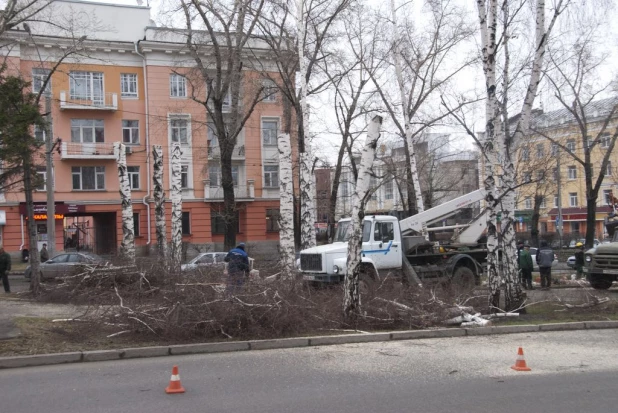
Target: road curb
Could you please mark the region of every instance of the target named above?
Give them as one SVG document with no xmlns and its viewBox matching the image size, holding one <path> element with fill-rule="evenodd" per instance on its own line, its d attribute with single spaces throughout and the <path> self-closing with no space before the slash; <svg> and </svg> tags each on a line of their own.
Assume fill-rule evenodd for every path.
<svg viewBox="0 0 618 413">
<path fill-rule="evenodd" d="M 591 321 L 587 322 L 558 323 L 535 325 L 497 326 L 471 328 L 447 328 L 341 335 L 290 338 L 278 339 L 207 343 L 105 350 L 9 357 L 0 357 L 0 369 L 4 369 L 84 362 L 110 361 L 124 359 L 171 356 L 176 355 L 202 354 L 294 348 L 347 344 L 409 340 L 487 335 L 493 335 L 556 331 L 566 331 L 592 329 L 613 329 L 618 328 L 618 321 Z"/>
</svg>

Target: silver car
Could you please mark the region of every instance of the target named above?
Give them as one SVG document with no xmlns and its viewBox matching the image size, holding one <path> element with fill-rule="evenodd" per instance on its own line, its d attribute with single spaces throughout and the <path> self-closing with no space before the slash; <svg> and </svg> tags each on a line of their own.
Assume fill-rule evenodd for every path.
<svg viewBox="0 0 618 413">
<path fill-rule="evenodd" d="M 101 257 L 92 253 L 76 252 L 70 252 L 57 255 L 45 262 L 40 264 L 39 269 L 41 279 L 50 279 L 67 275 L 71 275 L 79 271 L 82 266 L 87 265 L 104 264 L 105 260 Z M 31 266 L 27 266 L 24 274 L 25 278 L 29 280 L 31 277 Z"/>
<path fill-rule="evenodd" d="M 219 267 L 223 268 L 225 264 L 224 260 L 227 254 L 226 252 L 207 252 L 198 254 L 197 256 L 187 263 L 181 265 L 181 271 L 188 271 L 195 270 L 200 268 L 213 267 L 211 268 Z"/>
</svg>

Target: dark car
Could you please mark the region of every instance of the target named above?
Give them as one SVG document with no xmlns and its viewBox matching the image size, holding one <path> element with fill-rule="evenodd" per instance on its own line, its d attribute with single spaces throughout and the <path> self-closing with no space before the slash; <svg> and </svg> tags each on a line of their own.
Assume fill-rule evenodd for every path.
<svg viewBox="0 0 618 413">
<path fill-rule="evenodd" d="M 88 265 L 104 264 L 105 260 L 101 257 L 95 254 L 80 252 L 72 252 L 59 254 L 47 261 L 39 265 L 40 279 L 49 279 L 67 275 L 71 275 L 80 270 L 81 267 Z M 29 280 L 31 277 L 31 266 L 27 266 L 24 274 L 25 278 Z"/>
</svg>

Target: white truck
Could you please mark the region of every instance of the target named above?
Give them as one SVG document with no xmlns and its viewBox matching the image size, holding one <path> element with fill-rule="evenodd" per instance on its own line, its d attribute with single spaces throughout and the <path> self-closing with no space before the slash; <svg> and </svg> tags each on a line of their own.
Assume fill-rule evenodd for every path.
<svg viewBox="0 0 618 413">
<path fill-rule="evenodd" d="M 370 288 L 369 284 L 379 281 L 390 273 L 411 282 L 421 283 L 427 281 L 448 282 L 456 282 L 466 286 L 477 284 L 483 271 L 483 264 L 486 260 L 487 252 L 485 245 L 479 241 L 486 227 L 486 216 L 484 212 L 468 223 L 460 225 L 432 227 L 428 226 L 457 213 L 461 209 L 477 202 L 484 198 L 485 194 L 484 190 L 477 190 L 428 210 L 400 221 L 395 217 L 384 215 L 366 215 L 363 224 L 363 236 L 361 274 L 361 288 Z M 339 220 L 333 243 L 302 250 L 297 265 L 305 281 L 319 283 L 337 283 L 343 281 L 346 270 L 348 243 L 351 227 L 351 218 Z M 450 242 L 442 245 L 429 241 L 428 232 L 444 230 L 456 230 Z"/>
</svg>

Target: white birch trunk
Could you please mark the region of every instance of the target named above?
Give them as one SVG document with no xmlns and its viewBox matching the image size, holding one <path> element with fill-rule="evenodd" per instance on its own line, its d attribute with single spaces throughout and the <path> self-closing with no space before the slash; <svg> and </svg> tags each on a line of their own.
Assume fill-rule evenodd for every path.
<svg viewBox="0 0 618 413">
<path fill-rule="evenodd" d="M 418 171 L 414 147 L 413 131 L 411 127 L 411 121 L 406 103 L 407 102 L 405 85 L 403 79 L 401 59 L 401 47 L 396 15 L 395 0 L 391 0 L 391 9 L 393 25 L 393 57 L 397 81 L 400 93 L 400 98 L 402 107 L 402 111 L 405 128 L 405 143 L 408 147 L 410 155 L 410 168 L 415 194 L 416 204 L 418 212 L 424 212 L 424 205 L 420 183 L 418 176 Z M 423 230 L 423 235 L 427 237 L 427 231 Z"/>
<path fill-rule="evenodd" d="M 347 264 L 344 291 L 344 315 L 347 317 L 360 312 L 361 304 L 359 290 L 359 282 L 361 267 L 362 233 L 365 206 L 370 195 L 369 190 L 370 186 L 371 170 L 379 137 L 382 120 L 381 116 L 375 116 L 368 125 L 367 136 L 361 157 L 361 162 L 356 183 L 356 188 L 352 196 L 351 234 L 348 245 Z"/>
<path fill-rule="evenodd" d="M 120 248 L 120 254 L 122 259 L 135 263 L 135 250 L 134 227 L 133 214 L 130 183 L 126 163 L 126 146 L 120 142 L 116 142 L 113 144 L 117 167 L 119 182 L 119 191 L 121 203 L 121 212 L 123 236 Z"/>
<path fill-rule="evenodd" d="M 295 251 L 294 238 L 294 224 L 293 180 L 292 161 L 292 152 L 289 134 L 281 134 L 278 138 L 279 161 L 280 177 L 280 216 L 279 225 L 280 247 L 280 258 L 282 278 L 286 279 L 291 278 L 294 270 Z"/>
<path fill-rule="evenodd" d="M 153 163 L 153 194 L 155 206 L 155 222 L 157 245 L 157 255 L 160 261 L 164 262 L 166 258 L 167 254 L 166 221 L 165 212 L 165 195 L 163 183 L 164 169 L 163 149 L 161 145 L 153 145 L 152 149 Z"/>
<path fill-rule="evenodd" d="M 499 140 L 495 137 L 501 133 L 500 120 L 498 114 L 498 104 L 496 94 L 496 35 L 497 13 L 497 0 L 489 0 L 489 8 L 485 0 L 477 0 L 478 13 L 481 32 L 483 68 L 486 82 L 486 120 L 485 137 L 483 144 L 482 153 L 485 159 L 485 172 L 484 187 L 486 191 L 486 203 L 488 215 L 487 230 L 487 247 L 488 251 L 487 264 L 489 293 L 488 298 L 490 309 L 499 306 L 500 288 L 501 282 L 498 257 L 498 232 L 497 213 L 499 205 L 499 197 L 497 193 L 496 184 L 495 168 L 498 164 L 498 154 Z"/>
<path fill-rule="evenodd" d="M 308 127 L 309 117 L 307 101 L 307 81 L 306 77 L 308 65 L 304 50 L 304 42 L 306 29 L 305 14 L 305 4 L 304 0 L 296 0 L 297 16 L 298 47 L 299 61 L 299 93 L 302 116 L 302 125 L 303 131 L 302 136 L 303 142 L 302 147 L 305 149 L 299 153 L 300 169 L 300 186 L 301 236 L 301 249 L 311 248 L 316 246 L 315 224 L 315 181 L 312 172 L 312 160 L 306 143 Z"/>
<path fill-rule="evenodd" d="M 170 187 L 171 185 L 170 195 L 172 212 L 171 215 L 171 227 L 172 231 L 171 238 L 171 271 L 175 273 L 179 272 L 182 258 L 182 199 L 181 176 L 181 160 L 182 152 L 180 144 L 176 143 L 172 145 L 171 154 L 171 168 Z"/>
<path fill-rule="evenodd" d="M 300 189 L 301 203 L 300 207 L 301 211 L 301 249 L 307 249 L 316 246 L 315 223 L 315 181 L 314 176 L 311 171 L 312 165 L 311 156 L 309 152 L 300 153 Z"/>
</svg>

